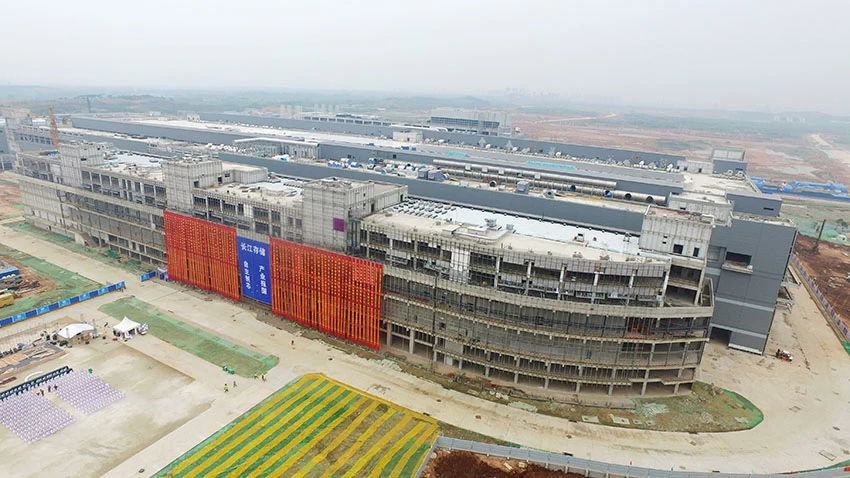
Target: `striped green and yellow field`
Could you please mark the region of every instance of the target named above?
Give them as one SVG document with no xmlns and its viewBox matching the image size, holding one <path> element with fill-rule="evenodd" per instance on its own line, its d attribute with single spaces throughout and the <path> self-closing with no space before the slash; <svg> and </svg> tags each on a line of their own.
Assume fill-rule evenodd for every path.
<svg viewBox="0 0 850 478">
<path fill-rule="evenodd" d="M 310 477 L 412 477 L 436 437 L 438 426 L 435 420 L 356 390 L 319 374 L 310 374 L 298 378 L 158 472 L 155 477 L 264 476 Z"/>
</svg>

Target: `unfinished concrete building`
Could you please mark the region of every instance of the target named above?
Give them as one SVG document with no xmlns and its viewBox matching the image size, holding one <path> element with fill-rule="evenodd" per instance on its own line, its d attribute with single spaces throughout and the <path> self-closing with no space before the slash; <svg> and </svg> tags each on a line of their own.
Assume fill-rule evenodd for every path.
<svg viewBox="0 0 850 478">
<path fill-rule="evenodd" d="M 736 213 L 730 200 L 705 193 L 714 183 L 696 176 L 699 193 L 685 191 L 667 196 L 666 207 L 647 197 L 601 200 L 579 196 L 579 189 L 548 189 L 546 199 L 579 212 L 591 204 L 600 212 L 641 218 L 636 227 L 610 228 L 541 219 L 505 212 L 490 212 L 454 204 L 410 198 L 406 184 L 328 177 L 310 180 L 272 175 L 265 166 L 231 163 L 212 158 L 174 159 L 116 151 L 107 144 L 76 142 L 62 145 L 59 152 L 18 153 L 17 166 L 27 220 L 36 225 L 162 268 L 168 263 L 163 214 L 167 210 L 233 228 L 239 236 L 267 245 L 278 239 L 348 255 L 382 265 L 381 344 L 414 356 L 531 390 L 617 394 L 674 393 L 693 384 L 719 299 L 713 287 L 720 270 L 749 279 L 762 266 L 744 253 L 743 238 L 729 233 L 749 227 L 763 235 L 770 227 L 787 228 L 779 219 L 745 216 L 742 208 L 750 203 L 772 208 L 773 203 L 748 199 L 745 190 L 726 194 L 739 202 Z M 272 303 L 248 294 L 243 281 L 241 300 Z"/>
</svg>

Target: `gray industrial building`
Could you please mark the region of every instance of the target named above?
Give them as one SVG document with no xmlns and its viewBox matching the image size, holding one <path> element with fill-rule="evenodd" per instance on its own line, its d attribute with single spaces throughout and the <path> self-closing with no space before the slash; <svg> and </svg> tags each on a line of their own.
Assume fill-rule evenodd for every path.
<svg viewBox="0 0 850 478">
<path fill-rule="evenodd" d="M 659 207 L 712 217 L 713 227 L 709 244 L 699 252 L 705 255 L 704 277 L 713 283 L 713 313 L 710 325 L 713 334 L 726 339 L 731 347 L 763 354 L 796 233 L 795 226 L 779 217 L 780 198 L 758 192 L 746 175 L 743 155 L 727 154 L 703 160 L 660 154 L 496 137 L 487 138 L 489 148 L 480 147 L 480 136 L 424 130 L 425 143 L 414 150 L 350 140 L 340 134 L 338 139 L 315 141 L 310 137 L 310 130 L 355 133 L 375 138 L 388 137 L 404 128 L 322 123 L 303 120 L 230 115 L 201 115 L 202 119 L 227 121 L 233 126 L 230 131 L 211 130 L 201 125 L 193 127 L 74 117 L 75 133 L 89 140 L 108 140 L 123 148 L 147 153 L 151 137 L 194 143 L 232 145 L 237 140 L 258 138 L 256 132 L 240 132 L 241 123 L 302 129 L 305 142 L 316 143 L 316 157 L 284 161 L 231 152 L 218 152 L 218 158 L 230 162 L 259 166 L 279 175 L 296 178 L 317 179 L 333 176 L 356 181 L 381 181 L 405 185 L 408 196 L 598 230 L 641 236 L 648 208 Z M 371 159 L 381 165 L 380 171 L 361 168 L 328 169 L 328 161 L 348 157 L 364 164 Z M 449 181 L 428 181 L 401 169 L 409 166 L 451 172 Z M 112 138 L 103 132 L 126 134 L 134 138 Z M 511 152 L 510 143 L 523 150 Z"/>
</svg>

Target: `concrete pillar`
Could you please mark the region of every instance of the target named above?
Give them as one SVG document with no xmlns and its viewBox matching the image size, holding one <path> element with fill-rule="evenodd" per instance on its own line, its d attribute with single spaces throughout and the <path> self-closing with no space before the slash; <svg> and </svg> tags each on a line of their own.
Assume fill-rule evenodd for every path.
<svg viewBox="0 0 850 478">
<path fill-rule="evenodd" d="M 654 358 L 655 346 L 657 345 L 654 343 L 652 343 L 651 346 L 648 364 L 649 365 L 651 366 Z"/>
<path fill-rule="evenodd" d="M 389 348 L 392 344 L 392 324 L 388 323 L 387 324 L 387 331 L 386 344 Z"/>
<path fill-rule="evenodd" d="M 549 379 L 550 378 L 546 377 L 544 379 L 544 389 L 548 389 L 549 387 Z"/>
<path fill-rule="evenodd" d="M 458 369 L 461 370 L 462 370 L 463 361 L 462 359 L 458 359 Z"/>
<path fill-rule="evenodd" d="M 612 383 L 609 386 L 608 394 L 610 397 L 613 393 L 614 384 Z M 616 369 L 612 368 L 612 370 L 611 377 L 612 381 L 616 378 Z"/>
<path fill-rule="evenodd" d="M 485 367 L 485 377 L 488 378 L 490 377 L 490 366 L 488 365 L 486 366 Z"/>
<path fill-rule="evenodd" d="M 649 375 L 649 369 L 645 370 L 644 378 L 644 382 L 643 382 L 640 395 L 643 396 L 645 395 L 647 386 L 647 383 Z"/>
<path fill-rule="evenodd" d="M 662 294 L 666 295 L 666 290 L 669 280 L 669 270 L 666 272 L 665 272 L 662 289 Z"/>
<path fill-rule="evenodd" d="M 497 289 L 498 283 L 498 279 L 500 271 L 501 257 L 496 257 L 495 273 L 493 283 L 493 287 Z"/>
<path fill-rule="evenodd" d="M 596 286 L 598 285 L 599 277 L 600 275 L 598 271 L 594 273 L 594 278 L 593 285 Z"/>
<path fill-rule="evenodd" d="M 415 337 L 415 331 L 412 329 L 410 329 L 409 340 L 409 354 L 413 354 L 415 350 L 415 343 L 414 339 Z"/>
<path fill-rule="evenodd" d="M 526 284 L 524 292 L 524 295 L 528 295 L 528 292 L 531 281 L 532 273 L 532 266 L 533 262 L 529 261 L 527 268 L 526 277 Z"/>
<path fill-rule="evenodd" d="M 629 288 L 633 288 L 635 279 L 635 273 L 633 272 L 630 277 L 629 284 Z"/>
<path fill-rule="evenodd" d="M 673 392 L 674 394 L 678 393 L 678 389 L 680 384 L 678 383 L 676 383 L 673 388 Z"/>
<path fill-rule="evenodd" d="M 518 382 L 518 378 L 519 374 L 520 373 L 516 372 L 514 374 L 514 383 L 517 384 Z M 515 365 L 518 369 L 519 367 L 520 359 L 519 357 L 515 357 Z"/>
<path fill-rule="evenodd" d="M 436 337 L 435 339 L 435 345 L 433 349 L 432 350 L 433 354 L 432 361 L 435 362 L 437 361 L 436 341 Z"/>
<path fill-rule="evenodd" d="M 575 394 L 576 393 L 580 393 L 581 385 L 581 383 L 580 382 L 576 382 Z"/>
</svg>

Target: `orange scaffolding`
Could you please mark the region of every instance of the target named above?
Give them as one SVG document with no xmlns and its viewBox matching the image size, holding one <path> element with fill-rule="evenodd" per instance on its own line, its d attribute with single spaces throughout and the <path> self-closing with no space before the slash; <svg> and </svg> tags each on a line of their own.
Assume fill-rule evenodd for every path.
<svg viewBox="0 0 850 478">
<path fill-rule="evenodd" d="M 270 239 L 272 312 L 301 324 L 374 349 L 379 349 L 380 306 L 382 287 L 382 266 L 372 262 L 276 239 Z"/>
</svg>

